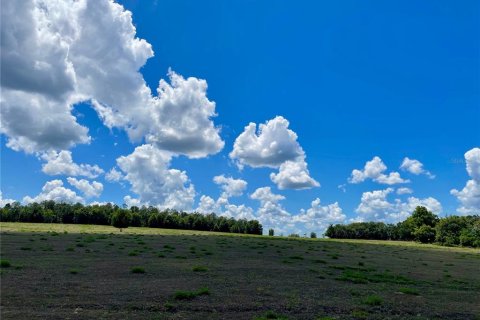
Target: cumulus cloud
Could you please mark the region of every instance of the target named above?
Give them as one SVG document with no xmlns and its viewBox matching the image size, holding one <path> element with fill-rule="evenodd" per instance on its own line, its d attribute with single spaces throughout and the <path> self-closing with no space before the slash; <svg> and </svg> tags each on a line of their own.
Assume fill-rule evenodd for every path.
<svg viewBox="0 0 480 320">
<path fill-rule="evenodd" d="M 416 175 L 424 174 L 425 175 L 431 179 L 434 179 L 435 177 L 436 176 L 423 168 L 423 164 L 419 161 L 414 159 L 410 159 L 407 157 L 405 157 L 400 167 L 400 169 L 404 170 Z"/>
<path fill-rule="evenodd" d="M 79 190 L 83 193 L 85 197 L 89 198 L 94 197 L 99 197 L 103 191 L 103 184 L 99 182 L 95 181 L 90 182 L 84 179 L 79 180 L 75 178 L 69 177 L 68 176 L 67 180 L 69 184 L 73 186 Z"/>
<path fill-rule="evenodd" d="M 355 210 L 359 215 L 358 217 L 352 220 L 359 221 L 380 221 L 390 223 L 394 223 L 406 219 L 414 210 L 418 206 L 424 206 L 435 214 L 439 214 L 442 210 L 442 207 L 440 203 L 437 199 L 430 197 L 422 199 L 413 197 L 409 197 L 406 202 L 402 202 L 400 199 L 396 199 L 391 203 L 387 198 L 389 194 L 393 193 L 394 189 L 392 188 L 386 188 L 388 189 L 364 192 L 362 195 L 360 204 Z"/>
<path fill-rule="evenodd" d="M 3 198 L 3 195 L 1 190 L 0 192 L 0 207 L 4 207 L 5 205 L 10 204 L 15 202 L 15 200 L 6 198 L 8 199 Z"/>
<path fill-rule="evenodd" d="M 84 176 L 90 178 L 95 178 L 104 172 L 101 168 L 96 165 L 82 164 L 77 164 L 73 161 L 71 152 L 65 150 L 58 152 L 52 150 L 45 153 L 40 158 L 47 162 L 42 165 L 42 172 L 49 175 L 59 175 L 80 176 Z"/>
<path fill-rule="evenodd" d="M 413 192 L 414 191 L 410 188 L 404 187 L 400 188 L 398 188 L 396 192 L 399 195 L 408 194 L 412 194 Z"/>
<path fill-rule="evenodd" d="M 466 167 L 467 172 L 471 179 L 467 181 L 465 187 L 461 190 L 453 189 L 449 192 L 457 198 L 461 205 L 457 210 L 457 212 L 465 215 L 470 214 L 480 214 L 480 148 L 473 148 L 465 153 Z"/>
<path fill-rule="evenodd" d="M 272 173 L 270 175 L 271 180 L 277 185 L 279 189 L 306 189 L 314 187 L 319 187 L 320 185 L 317 181 L 310 177 L 309 171 L 306 163 L 303 156 L 294 161 L 286 161 L 280 165 L 278 174 Z"/>
<path fill-rule="evenodd" d="M 171 84 L 161 80 L 155 97 L 151 92 L 139 70 L 153 54 L 152 46 L 146 41 L 137 37 L 130 12 L 117 3 L 107 0 L 56 1 L 52 0 L 27 0 L 23 1 L 2 1 L 1 22 L 1 132 L 8 137 L 8 146 L 15 150 L 22 150 L 30 153 L 49 150 L 65 150 L 79 143 L 89 143 L 88 129 L 80 125 L 72 114 L 73 107 L 79 102 L 90 102 L 106 126 L 124 128 L 132 141 L 145 140 L 164 150 L 197 158 L 218 152 L 223 148 L 224 143 L 219 136 L 219 129 L 215 127 L 211 119 L 215 116 L 215 103 L 206 98 L 207 82 L 203 80 L 191 77 L 186 79 L 172 71 L 168 71 Z"/>
<path fill-rule="evenodd" d="M 213 180 L 216 184 L 220 186 L 223 191 L 223 196 L 227 198 L 234 196 L 239 196 L 243 194 L 247 187 L 247 183 L 245 180 L 239 179 L 235 179 L 231 177 L 225 177 L 224 175 L 214 176 Z"/>
<path fill-rule="evenodd" d="M 411 182 L 402 178 L 398 172 L 391 172 L 388 174 L 383 173 L 387 170 L 387 166 L 383 162 L 381 158 L 376 156 L 371 160 L 366 162 L 363 170 L 354 169 L 351 174 L 351 176 L 348 180 L 349 183 L 356 184 L 360 183 L 368 179 L 371 179 L 376 182 L 383 184 L 391 185 Z"/>
<path fill-rule="evenodd" d="M 212 213 L 218 213 L 222 209 L 221 208 L 214 199 L 209 196 L 203 195 L 200 198 L 199 204 L 196 210 L 194 211 L 201 213 L 207 214 Z"/>
<path fill-rule="evenodd" d="M 271 180 L 281 189 L 304 189 L 321 186 L 318 182 L 311 178 L 305 160 L 305 154 L 297 140 L 297 134 L 290 129 L 288 120 L 280 116 L 278 116 L 273 119 L 268 121 L 264 124 L 259 124 L 258 129 L 256 123 L 250 123 L 237 138 L 234 143 L 233 151 L 228 154 L 241 170 L 246 165 L 255 168 L 265 167 L 272 168 L 279 168 L 279 172 L 270 174 Z"/>
<path fill-rule="evenodd" d="M 110 182 L 118 182 L 124 179 L 124 177 L 122 173 L 118 170 L 116 168 L 112 168 L 110 171 L 105 174 L 105 179 Z"/>
<path fill-rule="evenodd" d="M 133 153 L 127 156 L 123 156 L 117 159 L 118 167 L 122 170 L 125 175 L 125 179 L 131 184 L 133 192 L 139 196 L 137 206 L 141 204 L 156 206 L 162 208 L 168 208 L 180 210 L 190 210 L 193 204 L 195 195 L 194 185 L 190 183 L 189 179 L 185 171 L 169 168 L 172 154 L 161 150 L 149 144 L 145 144 L 136 148 Z M 127 201 L 134 201 L 132 197 L 123 200 L 128 204 Z"/>
<path fill-rule="evenodd" d="M 256 189 L 250 196 L 251 199 L 257 200 L 261 203 L 256 213 L 258 220 L 267 227 L 275 227 L 278 229 L 287 229 L 289 224 L 293 225 L 293 221 L 291 221 L 291 216 L 283 207 L 279 202 L 285 199 L 285 197 L 281 195 L 273 193 L 270 187 L 262 187 Z"/>
<path fill-rule="evenodd" d="M 334 224 L 343 223 L 346 221 L 346 216 L 343 212 L 342 208 L 339 206 L 338 202 L 324 206 L 322 206 L 319 198 L 317 198 L 311 202 L 311 206 L 308 210 L 304 211 L 304 210 L 298 215 L 292 217 L 294 222 L 304 224 L 307 230 L 314 230 L 323 233 L 330 224 Z"/>
<path fill-rule="evenodd" d="M 52 200 L 56 202 L 69 203 L 84 203 L 84 199 L 76 194 L 75 192 L 70 189 L 63 187 L 63 182 L 57 179 L 46 182 L 42 189 L 41 193 L 34 197 L 27 196 L 23 198 L 23 203 L 41 202 L 47 200 Z"/>
</svg>

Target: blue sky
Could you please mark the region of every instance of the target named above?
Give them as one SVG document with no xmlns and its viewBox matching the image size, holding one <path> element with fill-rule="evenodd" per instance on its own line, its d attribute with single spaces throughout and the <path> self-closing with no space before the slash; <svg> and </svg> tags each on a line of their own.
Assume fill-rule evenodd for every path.
<svg viewBox="0 0 480 320">
<path fill-rule="evenodd" d="M 39 34 L 33 36 L 43 40 L 27 54 L 23 45 L 14 46 L 8 39 L 13 38 L 20 43 L 29 39 L 28 33 L 9 31 L 15 22 L 7 17 L 8 11 L 22 10 L 20 5 L 3 10 L 2 17 L 2 59 L 2 100 L 1 183 L 2 198 L 22 201 L 26 195 L 35 198 L 49 180 L 62 180 L 62 188 L 72 190 L 87 203 L 112 201 L 121 205 L 127 195 L 143 203 L 161 206 L 170 203 L 161 197 L 146 195 L 144 185 L 152 182 L 137 179 L 144 175 L 161 174 L 161 171 L 134 172 L 120 169 L 116 159 L 134 153 L 136 147 L 150 143 L 163 152 L 173 150 L 153 143 L 145 135 L 132 142 L 128 125 L 148 126 L 145 117 L 133 120 L 140 112 L 127 111 L 138 99 L 125 88 L 142 78 L 154 97 L 160 79 L 168 80 L 169 68 L 185 78 L 204 79 L 208 84 L 206 99 L 215 102 L 216 117 L 208 117 L 223 143 L 200 157 L 191 157 L 191 151 L 172 154 L 166 170 L 182 170 L 187 176 L 181 188 L 194 184 L 194 202 L 189 204 L 191 210 L 198 208 L 201 195 L 217 201 L 228 182 L 214 183 L 213 177 L 221 175 L 247 181 L 247 187 L 228 197 L 228 204 L 245 207 L 239 217 L 251 215 L 282 230 L 322 229 L 325 224 L 359 218 L 390 221 L 401 218 L 415 204 L 429 205 L 440 214 L 471 213 L 480 209 L 477 179 L 480 147 L 480 46 L 480 4 L 476 1 L 432 1 L 428 2 L 382 1 L 171 1 L 120 1 L 125 10 L 131 11 L 136 34 L 126 18 L 122 24 L 97 17 L 118 15 L 124 11 L 103 0 L 105 7 L 87 2 L 82 8 L 72 8 L 67 21 L 46 15 L 70 51 L 62 58 L 71 59 L 76 77 L 71 77 L 67 64 L 59 64 L 57 43 L 50 43 Z M 236 140 L 250 122 L 264 124 L 278 115 L 289 121 L 288 129 L 299 137 L 286 146 L 296 152 L 292 162 L 307 164 L 307 177 L 300 188 L 288 184 L 281 190 L 269 175 L 280 171 L 279 164 L 256 167 L 248 160 L 241 171 L 238 166 L 243 156 L 230 157 Z M 81 131 L 52 130 L 58 119 L 38 128 L 25 122 L 26 130 L 48 132 L 52 134 L 34 135 L 10 123 L 23 120 L 18 114 L 31 112 L 36 123 L 53 116 L 42 103 L 74 96 L 74 92 L 86 98 L 76 98 L 70 109 L 58 106 L 58 112 L 72 113 L 78 126 L 88 128 L 89 144 Z M 41 169 L 48 161 L 45 153 L 70 150 L 74 163 L 96 165 L 105 172 L 89 178 L 71 171 Z M 387 168 L 382 173 L 398 172 L 407 183 L 378 183 L 378 177 L 355 183 L 348 182 L 354 169 L 362 170 L 376 155 Z M 92 98 L 128 118 L 129 125 L 117 121 L 110 126 L 92 105 Z M 90 197 L 81 194 L 87 189 L 69 184 L 68 178 L 103 184 L 100 194 Z M 70 40 L 76 33 L 64 26 L 72 21 L 91 26 L 92 34 Z M 47 83 L 65 83 L 63 79 L 70 79 L 73 86 L 54 99 Z M 148 49 L 133 47 L 124 37 L 146 39 L 155 54 L 148 59 Z M 423 163 L 423 171 L 399 169 L 405 157 Z M 117 182 L 107 181 L 105 175 L 114 166 L 127 178 Z M 26 71 L 21 77 L 8 67 L 16 54 L 24 58 L 15 68 Z M 28 69 L 38 60 L 48 66 L 49 76 Z M 85 57 L 99 61 L 100 76 L 88 68 Z M 109 41 L 112 48 L 97 56 L 90 54 Z M 270 186 L 268 195 L 252 197 L 256 189 Z M 52 142 L 51 136 L 76 136 L 61 143 Z M 306 214 L 315 198 L 320 198 L 320 207 Z M 27 2 L 30 7 L 24 14 L 38 9 L 36 1 Z M 131 58 L 121 46 L 126 46 L 139 54 Z M 396 194 L 400 187 L 408 187 L 414 193 Z M 158 128 L 144 130 L 159 136 L 163 123 Z M 108 98 L 124 90 L 125 98 Z M 265 212 L 265 203 L 273 204 L 273 212 Z M 326 207 L 337 202 L 341 212 Z M 217 202 L 217 209 L 235 215 Z M 98 33 L 97 27 L 109 30 L 109 34 Z M 25 85 L 31 80 L 41 89 Z M 88 22 L 86 12 L 97 19 Z M 60 9 L 49 3 L 50 12 Z M 21 142 L 6 145 L 13 138 Z M 473 188 L 467 188 L 467 181 L 473 181 Z M 285 196 L 282 200 L 275 199 L 274 194 Z M 33 99 L 41 102 L 34 108 Z"/>
</svg>

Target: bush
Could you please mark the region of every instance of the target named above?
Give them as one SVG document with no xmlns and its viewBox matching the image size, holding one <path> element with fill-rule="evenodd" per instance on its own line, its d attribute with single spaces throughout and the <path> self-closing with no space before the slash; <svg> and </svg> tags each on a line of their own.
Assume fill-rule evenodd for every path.
<svg viewBox="0 0 480 320">
<path fill-rule="evenodd" d="M 414 234 L 415 240 L 420 242 L 423 243 L 433 243 L 435 239 L 435 234 L 436 236 L 435 229 L 432 227 L 427 225 L 423 225 L 416 229 L 415 228 Z"/>
<path fill-rule="evenodd" d="M 112 216 L 111 221 L 112 226 L 113 226 L 120 229 L 122 232 L 122 228 L 126 228 L 130 225 L 131 216 L 129 212 L 125 210 L 121 209 L 115 211 Z"/>
</svg>

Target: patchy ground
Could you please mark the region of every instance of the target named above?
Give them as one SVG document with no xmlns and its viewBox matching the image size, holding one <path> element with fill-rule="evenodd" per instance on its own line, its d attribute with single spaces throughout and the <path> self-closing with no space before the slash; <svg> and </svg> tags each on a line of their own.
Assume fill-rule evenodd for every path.
<svg viewBox="0 0 480 320">
<path fill-rule="evenodd" d="M 54 225 L 38 224 L 1 223 L 1 319 L 275 319 L 480 319 L 480 250 L 437 247 L 398 242 L 317 240 L 220 234 L 194 231 L 130 228 L 123 231 L 105 226 Z"/>
</svg>

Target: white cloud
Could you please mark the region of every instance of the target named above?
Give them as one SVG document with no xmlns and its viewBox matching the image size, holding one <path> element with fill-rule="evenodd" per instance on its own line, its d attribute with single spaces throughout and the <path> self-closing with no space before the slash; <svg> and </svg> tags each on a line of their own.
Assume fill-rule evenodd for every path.
<svg viewBox="0 0 480 320">
<path fill-rule="evenodd" d="M 387 198 L 394 190 L 393 188 L 386 188 L 388 189 L 364 192 L 361 198 L 361 202 L 355 211 L 360 215 L 352 220 L 357 221 L 380 221 L 389 223 L 393 223 L 405 220 L 414 210 L 418 206 L 424 206 L 429 210 L 438 215 L 442 211 L 442 207 L 439 201 L 431 197 L 420 199 L 413 197 L 409 197 L 406 202 L 403 202 L 399 199 L 395 199 L 394 202 L 390 202 Z"/>
<path fill-rule="evenodd" d="M 244 204 L 240 205 L 227 204 L 226 206 L 225 204 L 225 211 L 222 212 L 222 216 L 231 217 L 236 219 L 240 219 L 255 220 L 257 219 L 254 214 L 253 209 L 247 206 L 243 205 Z"/>
<path fill-rule="evenodd" d="M 124 177 L 122 173 L 118 170 L 116 168 L 112 168 L 110 171 L 105 174 L 105 179 L 110 182 L 118 182 L 124 179 Z"/>
<path fill-rule="evenodd" d="M 193 184 L 191 184 L 185 171 L 169 168 L 172 155 L 170 153 L 160 150 L 152 145 L 146 144 L 136 148 L 132 154 L 118 158 L 117 163 L 119 167 L 125 174 L 125 180 L 129 181 L 132 187 L 132 191 L 139 195 L 139 201 L 141 204 L 157 206 L 161 208 L 167 208 L 187 211 L 191 209 L 194 201 L 195 191 Z M 134 201 L 129 197 L 125 202 L 130 201 Z"/>
<path fill-rule="evenodd" d="M 467 172 L 471 179 L 467 181 L 465 187 L 461 190 L 453 189 L 449 192 L 456 197 L 461 204 L 461 205 L 457 210 L 458 213 L 467 215 L 470 214 L 480 214 L 480 148 L 473 148 L 465 153 L 466 167 Z"/>
<path fill-rule="evenodd" d="M 95 178 L 104 172 L 101 168 L 96 165 L 82 164 L 77 164 L 73 162 L 72 155 L 71 151 L 65 151 L 65 150 L 58 152 L 52 150 L 45 153 L 40 158 L 47 162 L 42 165 L 42 172 L 49 175 L 59 175 L 80 176 L 84 176 L 90 178 Z"/>
<path fill-rule="evenodd" d="M 288 229 L 288 224 L 293 225 L 293 221 L 291 220 L 291 216 L 283 207 L 279 202 L 280 201 L 285 199 L 285 197 L 281 195 L 273 193 L 270 187 L 263 187 L 255 190 L 250 196 L 250 198 L 256 200 L 260 201 L 260 205 L 256 213 L 258 220 L 263 224 L 265 229 L 272 227 L 274 227 L 277 229 L 284 230 Z"/>
<path fill-rule="evenodd" d="M 303 224 L 306 230 L 315 231 L 319 232 L 323 234 L 326 229 L 330 224 L 334 224 L 343 223 L 346 221 L 346 216 L 337 202 L 325 206 L 321 206 L 321 202 L 319 198 L 317 198 L 311 202 L 311 206 L 308 210 L 304 211 L 304 210 L 298 215 L 292 217 L 294 222 Z"/>
<path fill-rule="evenodd" d="M 228 198 L 234 196 L 241 196 L 246 189 L 247 185 L 247 181 L 240 179 L 235 179 L 231 177 L 225 177 L 224 175 L 214 176 L 213 180 L 216 184 L 220 186 L 224 193 L 224 197 Z"/>
<path fill-rule="evenodd" d="M 431 179 L 434 179 L 435 177 L 436 176 L 423 168 L 423 164 L 419 161 L 414 159 L 410 159 L 407 157 L 405 157 L 400 167 L 400 169 L 404 170 L 416 175 L 424 174 L 425 175 Z"/>
<path fill-rule="evenodd" d="M 402 178 L 398 172 L 390 172 L 388 175 L 384 173 L 387 169 L 387 166 L 383 163 L 382 159 L 376 156 L 371 160 L 366 162 L 363 170 L 354 169 L 351 174 L 351 176 L 348 180 L 349 183 L 356 184 L 360 183 L 368 179 L 371 179 L 376 182 L 383 184 L 391 185 L 395 184 L 406 183 L 411 182 Z"/>
<path fill-rule="evenodd" d="M 414 191 L 410 188 L 404 187 L 400 188 L 398 188 L 396 192 L 399 195 L 408 194 L 412 194 L 413 192 Z"/>
<path fill-rule="evenodd" d="M 286 161 L 292 161 L 304 154 L 303 150 L 297 141 L 297 134 L 288 128 L 289 124 L 288 120 L 280 116 L 278 116 L 273 119 L 266 122 L 266 124 L 260 124 L 257 135 L 257 124 L 251 123 L 245 127 L 244 132 L 239 135 L 235 141 L 233 150 L 230 154 L 230 158 L 236 161 L 240 167 L 246 165 L 253 167 L 264 167 L 277 168 Z"/>
<path fill-rule="evenodd" d="M 194 211 L 201 213 L 208 214 L 214 212 L 214 213 L 218 213 L 221 209 L 220 207 L 214 199 L 208 196 L 204 195 L 200 196 L 200 201 L 198 206 L 196 210 Z"/>
<path fill-rule="evenodd" d="M 228 155 L 237 165 L 241 169 L 246 165 L 255 168 L 263 167 L 274 168 L 279 168 L 279 172 L 270 174 L 271 180 L 281 189 L 304 189 L 321 186 L 320 184 L 311 177 L 305 161 L 305 154 L 297 140 L 297 134 L 289 128 L 289 121 L 279 115 L 273 119 L 268 121 L 264 124 L 259 124 L 257 133 L 257 125 L 251 122 L 237 138 L 234 143 L 233 151 Z"/>
<path fill-rule="evenodd" d="M 278 174 L 272 173 L 270 175 L 271 180 L 277 185 L 279 189 L 306 189 L 314 187 L 319 187 L 320 185 L 317 181 L 310 177 L 310 174 L 305 161 L 303 157 L 299 157 L 294 161 L 286 161 L 280 165 Z"/>
<path fill-rule="evenodd" d="M 75 192 L 67 188 L 63 187 L 63 182 L 57 179 L 46 182 L 42 188 L 42 192 L 33 198 L 28 196 L 23 198 L 23 202 L 27 203 L 37 202 L 41 202 L 47 200 L 52 200 L 56 202 L 73 203 L 84 203 L 84 199 L 76 194 Z"/>
<path fill-rule="evenodd" d="M 1 119 L 1 132 L 7 135 L 9 148 L 31 152 L 53 150 L 65 150 L 79 143 L 89 143 L 88 129 L 80 125 L 72 114 L 72 107 L 79 102 L 90 102 L 106 126 L 124 128 L 133 142 L 144 139 L 162 149 L 196 158 L 216 153 L 223 148 L 224 143 L 219 136 L 219 129 L 214 126 L 211 120 L 215 115 L 215 103 L 206 98 L 207 81 L 194 78 L 184 78 L 173 72 L 169 72 L 171 85 L 160 79 L 157 97 L 153 95 L 139 70 L 153 54 L 151 44 L 137 37 L 131 13 L 115 2 L 106 0 L 57 1 L 53 0 L 2 1 L 1 20 Z"/>
<path fill-rule="evenodd" d="M 103 184 L 99 182 L 95 181 L 90 182 L 84 179 L 79 180 L 75 178 L 69 177 L 68 176 L 67 180 L 69 184 L 73 186 L 79 190 L 83 193 L 85 197 L 89 198 L 94 197 L 99 197 L 103 191 Z"/>
<path fill-rule="evenodd" d="M 4 199 L 3 196 L 2 191 L 0 191 L 0 208 L 4 207 L 5 205 L 10 203 L 10 204 L 15 202 L 15 200 L 11 199 Z"/>
</svg>

